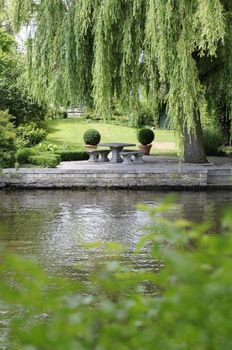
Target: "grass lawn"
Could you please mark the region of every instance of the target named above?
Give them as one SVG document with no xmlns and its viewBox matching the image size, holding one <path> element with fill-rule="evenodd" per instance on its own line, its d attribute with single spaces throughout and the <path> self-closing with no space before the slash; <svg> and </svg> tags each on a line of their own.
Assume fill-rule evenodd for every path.
<svg viewBox="0 0 232 350">
<path fill-rule="evenodd" d="M 137 130 L 133 128 L 121 126 L 102 123 L 88 123 L 82 119 L 76 119 L 61 119 L 49 120 L 47 123 L 49 133 L 47 137 L 48 141 L 59 145 L 68 144 L 71 149 L 76 149 L 85 150 L 83 139 L 83 135 L 86 130 L 90 128 L 97 129 L 101 135 L 101 143 L 112 142 L 125 142 L 138 144 L 137 137 Z M 168 130 L 155 130 L 155 138 L 151 154 L 157 154 L 176 155 L 175 140 L 173 132 Z"/>
</svg>

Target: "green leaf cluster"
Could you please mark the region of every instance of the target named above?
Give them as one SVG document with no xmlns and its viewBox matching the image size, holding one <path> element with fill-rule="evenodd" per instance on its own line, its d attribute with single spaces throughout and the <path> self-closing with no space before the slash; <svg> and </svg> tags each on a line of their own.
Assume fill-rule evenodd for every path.
<svg viewBox="0 0 232 350">
<path fill-rule="evenodd" d="M 17 128 L 16 132 L 17 140 L 17 147 L 20 148 L 27 148 L 32 147 L 38 144 L 46 139 L 47 134 L 45 130 L 45 129 L 40 128 L 33 122 L 30 123 L 26 125 L 21 125 Z"/>
<path fill-rule="evenodd" d="M 16 69 L 16 64 L 13 55 L 15 47 L 15 41 L 13 37 L 7 33 L 5 29 L 0 26 L 0 78 L 4 77 L 4 76 L 8 75 L 8 79 L 12 77 L 12 75 L 11 71 Z"/>
<path fill-rule="evenodd" d="M 11 14 L 16 31 L 27 23 L 31 29 L 31 34 L 27 41 L 29 77 L 33 93 L 42 100 L 65 105 L 78 105 L 78 103 L 94 106 L 98 114 L 106 116 L 110 114 L 113 99 L 118 99 L 127 106 L 137 107 L 142 86 L 145 91 L 151 108 L 156 115 L 161 98 L 167 106 L 172 127 L 181 133 L 185 130 L 195 129 L 194 113 L 198 113 L 205 102 L 209 108 L 213 107 L 217 110 L 222 102 L 226 110 L 231 110 L 232 51 L 230 43 L 232 36 L 231 24 L 232 8 L 230 1 L 224 0 L 136 0 L 132 1 L 120 0 L 70 0 L 66 1 L 60 0 L 35 1 L 31 0 L 13 0 L 11 4 Z"/>
<path fill-rule="evenodd" d="M 14 126 L 11 120 L 12 116 L 9 115 L 7 111 L 0 111 L 0 168 L 13 167 L 14 167 L 15 163 L 15 159 L 16 145 L 15 141 L 16 137 Z"/>
<path fill-rule="evenodd" d="M 0 97 L 0 110 L 8 110 L 10 114 L 15 117 L 14 121 L 16 125 L 30 122 L 32 120 L 39 124 L 44 118 L 45 114 L 45 108 L 40 105 L 31 95 L 26 87 L 23 75 L 25 69 L 24 64 L 25 66 L 23 55 L 18 51 L 15 39 L 13 35 L 7 32 L 4 28 L 0 26 Z"/>
</svg>

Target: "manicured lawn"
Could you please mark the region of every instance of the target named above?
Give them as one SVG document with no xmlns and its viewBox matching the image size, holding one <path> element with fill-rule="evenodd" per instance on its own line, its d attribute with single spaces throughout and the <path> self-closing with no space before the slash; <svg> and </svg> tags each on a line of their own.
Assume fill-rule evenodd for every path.
<svg viewBox="0 0 232 350">
<path fill-rule="evenodd" d="M 138 144 L 137 137 L 137 130 L 129 127 L 127 127 L 102 123 L 88 123 L 84 120 L 80 119 L 58 119 L 54 120 L 51 120 L 47 122 L 49 133 L 48 137 L 48 141 L 60 145 L 67 144 L 73 149 L 85 150 L 83 139 L 83 135 L 86 130 L 90 128 L 97 129 L 101 134 L 101 143 L 112 142 L 123 142 L 134 143 Z M 153 144 L 152 154 L 165 154 L 176 155 L 175 144 L 175 140 L 173 132 L 168 130 L 155 130 L 155 140 Z"/>
</svg>

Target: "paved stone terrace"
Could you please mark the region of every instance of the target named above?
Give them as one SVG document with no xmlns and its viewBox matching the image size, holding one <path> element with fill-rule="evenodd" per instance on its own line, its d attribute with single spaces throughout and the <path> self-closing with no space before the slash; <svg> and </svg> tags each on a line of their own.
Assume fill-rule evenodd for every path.
<svg viewBox="0 0 232 350">
<path fill-rule="evenodd" d="M 232 189 L 232 158 L 222 157 L 209 158 L 209 163 L 200 165 L 183 163 L 179 158 L 173 157 L 149 156 L 144 156 L 145 163 L 128 165 L 105 163 L 91 163 L 87 161 L 63 162 L 57 168 L 47 169 L 30 168 L 10 169 L 4 169 L 0 175 L 0 188 L 90 188 L 135 189 L 154 189 L 158 188 L 183 189 L 224 188 Z"/>
</svg>

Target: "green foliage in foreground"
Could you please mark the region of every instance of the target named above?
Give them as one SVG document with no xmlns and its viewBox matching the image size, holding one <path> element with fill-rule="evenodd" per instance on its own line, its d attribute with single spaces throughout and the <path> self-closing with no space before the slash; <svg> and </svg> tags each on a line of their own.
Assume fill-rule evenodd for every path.
<svg viewBox="0 0 232 350">
<path fill-rule="evenodd" d="M 148 243 L 151 248 L 151 255 L 164 264 L 160 272 L 133 272 L 132 268 L 123 266 L 117 259 L 96 264 L 96 268 L 86 284 L 73 281 L 50 278 L 34 263 L 5 254 L 1 261 L 0 272 L 0 301 L 5 317 L 11 318 L 7 342 L 9 349 L 77 350 L 109 350 L 113 349 L 122 350 L 222 350 L 231 349 L 232 343 L 232 273 L 232 261 L 231 257 L 232 245 L 232 216 L 230 211 L 225 215 L 222 223 L 220 235 L 209 234 L 210 229 L 208 224 L 194 224 L 181 220 L 174 223 L 167 222 L 157 214 L 160 210 L 166 210 L 169 204 L 165 203 L 158 209 L 150 209 L 152 224 L 147 233 L 137 246 L 137 253 L 143 245 Z M 109 248 L 115 250 L 115 256 L 121 252 L 112 243 Z"/>
</svg>

